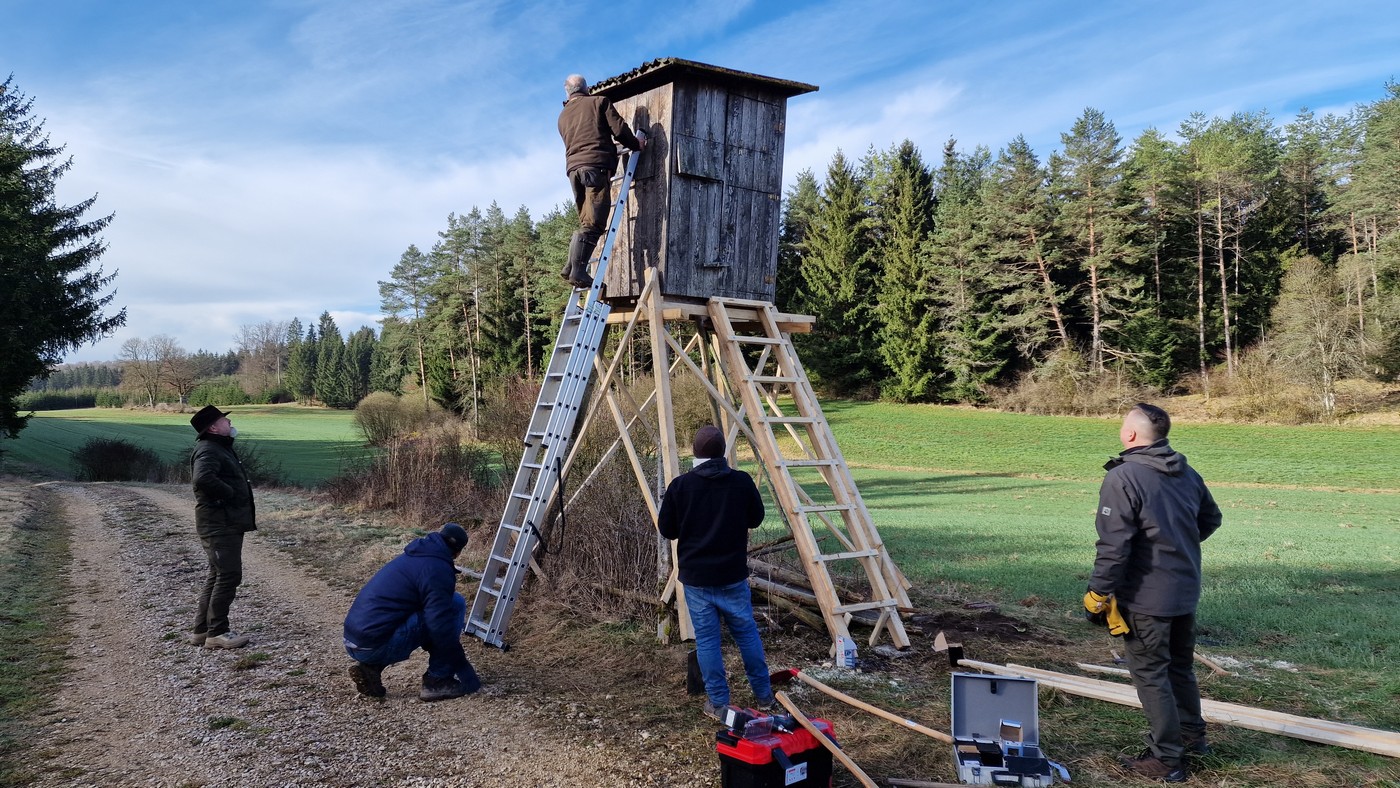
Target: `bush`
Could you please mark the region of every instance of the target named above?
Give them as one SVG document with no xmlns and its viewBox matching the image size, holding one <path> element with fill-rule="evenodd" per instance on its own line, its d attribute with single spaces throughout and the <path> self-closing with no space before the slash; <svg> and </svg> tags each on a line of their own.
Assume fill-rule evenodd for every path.
<svg viewBox="0 0 1400 788">
<path fill-rule="evenodd" d="M 355 407 L 354 422 L 370 446 L 383 446 L 397 438 L 408 437 L 431 429 L 449 421 L 450 415 L 434 402 L 424 402 L 420 397 L 406 396 L 401 397 L 385 392 L 372 392 Z"/>
<path fill-rule="evenodd" d="M 165 480 L 166 467 L 154 452 L 121 439 L 94 438 L 82 445 L 73 455 L 77 478 L 82 481 L 140 481 L 157 482 Z"/>
<path fill-rule="evenodd" d="M 264 390 L 252 398 L 256 404 L 277 404 L 295 402 L 295 395 L 289 390 L 280 386 Z"/>
<path fill-rule="evenodd" d="M 1058 351 L 1048 357 L 1031 372 L 1023 376 L 1012 388 L 998 391 L 992 403 L 1003 410 L 1044 415 L 1119 415 L 1133 404 L 1153 397 L 1153 391 L 1135 383 L 1121 371 L 1110 369 L 1099 375 L 1091 373 L 1084 358 L 1075 351 Z"/>
<path fill-rule="evenodd" d="M 113 390 L 101 390 L 95 395 L 94 402 L 94 407 L 105 408 L 123 408 L 126 404 L 126 398 L 119 391 Z"/>
<path fill-rule="evenodd" d="M 276 487 L 285 485 L 285 474 L 281 463 L 267 457 L 258 442 L 240 438 L 234 448 L 242 465 L 254 487 Z M 190 484 L 192 475 L 192 455 L 194 444 L 183 452 L 180 459 L 166 467 L 163 482 Z"/>
<path fill-rule="evenodd" d="M 461 426 L 450 423 L 415 436 L 390 438 L 377 455 L 361 467 L 328 481 L 324 488 L 336 504 L 358 506 L 365 509 L 393 509 L 402 520 L 413 527 L 435 529 L 448 520 L 468 525 L 495 521 L 499 510 L 498 496 L 494 492 L 496 477 L 489 453 L 480 447 L 462 443 Z"/>
</svg>

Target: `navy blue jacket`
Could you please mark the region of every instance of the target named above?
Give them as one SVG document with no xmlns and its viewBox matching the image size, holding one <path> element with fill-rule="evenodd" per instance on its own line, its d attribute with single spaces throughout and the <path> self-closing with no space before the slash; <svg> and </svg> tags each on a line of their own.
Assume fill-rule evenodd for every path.
<svg viewBox="0 0 1400 788">
<path fill-rule="evenodd" d="M 344 639 L 360 648 L 376 648 L 388 642 L 395 631 L 413 614 L 422 612 L 429 650 L 453 662 L 455 670 L 468 663 L 460 641 L 462 624 L 454 608 L 456 576 L 452 551 L 437 531 L 408 543 L 403 553 L 390 561 L 371 578 L 354 600 L 344 623 Z"/>
<path fill-rule="evenodd" d="M 663 537 L 677 541 L 678 577 L 681 583 L 691 586 L 716 587 L 732 585 L 748 577 L 747 556 L 748 530 L 759 527 L 764 517 L 764 506 L 759 492 L 751 476 L 746 472 L 728 467 L 724 457 L 709 460 L 690 472 L 674 478 L 665 492 L 658 516 L 658 529 Z"/>
<path fill-rule="evenodd" d="M 1222 514 L 1199 474 L 1163 439 L 1149 446 L 1130 449 L 1109 461 L 1101 489 L 1096 525 L 1098 536 L 1097 555 L 1089 586 L 1101 594 L 1114 594 L 1119 602 L 1133 612 L 1162 617 L 1195 614 L 1201 591 L 1201 543 L 1221 525 Z"/>
</svg>

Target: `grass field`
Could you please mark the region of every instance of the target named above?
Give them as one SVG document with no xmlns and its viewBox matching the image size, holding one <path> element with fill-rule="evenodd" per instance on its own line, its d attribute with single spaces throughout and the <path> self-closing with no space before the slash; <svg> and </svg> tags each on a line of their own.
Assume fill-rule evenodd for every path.
<svg viewBox="0 0 1400 788">
<path fill-rule="evenodd" d="M 91 438 L 120 438 L 151 450 L 168 462 L 182 458 L 193 443 L 194 435 L 189 423 L 190 414 L 118 409 L 87 409 L 38 412 L 17 440 L 0 442 L 7 460 L 30 464 L 66 475 L 72 473 L 71 453 Z M 363 440 L 352 422 L 352 412 L 290 405 L 229 406 L 231 420 L 238 428 L 240 445 L 253 444 L 270 460 L 281 465 L 284 478 L 292 484 L 311 486 L 337 474 L 349 460 L 363 456 Z"/>
<path fill-rule="evenodd" d="M 1216 699 L 1400 731 L 1400 495 L 1400 426 L 1290 427 L 1178 422 L 1171 441 L 1204 476 L 1225 514 L 1224 526 L 1204 547 L 1205 587 L 1199 617 L 1202 651 L 1242 666 L 1238 676 L 1211 679 L 1208 694 Z M 1118 452 L 1117 420 L 1019 415 L 955 408 L 836 401 L 822 404 L 876 523 L 899 566 L 915 585 L 915 602 L 928 611 L 975 600 L 992 602 L 1031 631 L 1049 630 L 1066 644 L 1035 649 L 1021 660 L 1063 670 L 1079 659 L 1101 662 L 1118 642 L 1083 623 L 1079 604 L 1094 555 L 1093 515 L 1105 459 Z M 1223 785 L 1400 785 L 1400 766 L 1390 759 L 1232 729 L 1222 730 L 1223 756 L 1208 763 Z M 292 479 L 308 485 L 332 475 L 360 448 L 349 413 L 289 406 L 234 408 L 240 439 L 260 442 Z M 89 436 L 117 434 L 174 459 L 190 445 L 188 415 L 89 410 L 39 414 L 19 440 L 4 443 L 8 459 L 63 469 L 68 453 Z M 1105 758 L 1104 750 L 1131 748 L 1142 717 L 1138 711 L 1096 702 L 1056 702 L 1041 708 L 1042 722 L 1065 758 Z M 772 509 L 755 542 L 779 535 L 782 525 Z M 930 686 L 947 684 L 940 673 Z"/>
</svg>

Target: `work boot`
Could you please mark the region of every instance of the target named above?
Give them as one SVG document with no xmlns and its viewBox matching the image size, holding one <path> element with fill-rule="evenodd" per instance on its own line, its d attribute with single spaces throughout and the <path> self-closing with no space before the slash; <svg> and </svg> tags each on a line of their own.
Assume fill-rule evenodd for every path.
<svg viewBox="0 0 1400 788">
<path fill-rule="evenodd" d="M 1186 782 L 1188 775 L 1184 765 L 1171 766 L 1157 757 L 1149 750 L 1145 750 L 1138 758 L 1119 761 L 1122 767 L 1137 775 L 1170 783 Z"/>
<path fill-rule="evenodd" d="M 432 702 L 457 698 L 470 694 L 475 691 L 468 682 L 453 676 L 442 678 L 434 677 L 424 674 L 419 696 L 423 702 Z"/>
<path fill-rule="evenodd" d="M 234 649 L 243 647 L 249 644 L 250 638 L 245 635 L 240 635 L 231 631 L 227 631 L 218 635 L 207 635 L 202 646 L 208 649 Z"/>
<path fill-rule="evenodd" d="M 1198 756 L 1207 756 L 1211 754 L 1212 750 L 1204 733 L 1196 737 L 1184 737 L 1183 742 L 1184 747 L 1188 754 Z"/>
<path fill-rule="evenodd" d="M 592 287 L 593 281 L 592 277 L 588 272 L 586 265 L 578 265 L 573 268 L 568 278 L 569 283 L 575 288 L 588 289 Z"/>
<path fill-rule="evenodd" d="M 384 666 L 357 662 L 348 669 L 349 675 L 354 683 L 359 695 L 373 699 L 383 699 L 386 695 L 386 690 L 381 681 L 381 674 Z"/>
</svg>

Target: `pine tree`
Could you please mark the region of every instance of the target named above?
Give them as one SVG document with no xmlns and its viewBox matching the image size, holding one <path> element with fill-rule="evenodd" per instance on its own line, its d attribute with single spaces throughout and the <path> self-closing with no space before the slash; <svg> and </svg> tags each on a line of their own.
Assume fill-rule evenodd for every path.
<svg viewBox="0 0 1400 788">
<path fill-rule="evenodd" d="M 56 198 L 57 182 L 70 170 L 72 159 L 60 159 L 65 148 L 53 146 L 43 129 L 43 121 L 32 116 L 33 102 L 14 86 L 12 76 L 0 84 L 0 283 L 0 400 L 0 437 L 16 438 L 29 417 L 20 415 L 15 401 L 33 379 L 47 375 L 62 359 L 63 353 L 106 336 L 126 322 L 125 308 L 107 316 L 103 310 L 110 305 L 115 294 L 100 294 L 114 281 L 115 274 L 104 276 L 97 262 L 106 247 L 100 236 L 111 220 L 111 215 L 87 221 L 82 218 L 95 203 L 95 197 L 65 207 Z"/>
<path fill-rule="evenodd" d="M 874 299 L 879 273 L 871 254 L 869 211 L 864 201 L 864 184 L 838 150 L 829 167 L 820 208 L 802 245 L 801 281 L 797 300 L 803 311 L 817 316 L 813 332 L 797 337 L 805 365 L 819 384 L 836 395 L 859 393 L 883 378 L 875 337 Z"/>
<path fill-rule="evenodd" d="M 1132 318 L 1140 308 L 1141 280 L 1135 268 L 1137 255 L 1129 219 L 1132 208 L 1122 188 L 1122 151 L 1120 138 L 1113 125 L 1100 111 L 1088 107 L 1067 134 L 1060 135 L 1064 150 L 1051 158 L 1051 185 L 1057 202 L 1056 225 L 1062 264 L 1070 271 L 1081 272 L 1086 286 L 1079 291 L 1082 307 L 1079 311 L 1089 319 L 1089 365 L 1092 372 L 1103 373 L 1107 357 L 1123 359 L 1131 354 L 1117 335 L 1125 318 Z"/>
<path fill-rule="evenodd" d="M 879 300 L 877 309 L 879 353 L 891 375 L 882 384 L 882 395 L 899 402 L 922 401 L 932 398 L 938 370 L 937 319 L 933 311 L 929 264 L 923 247 L 933 231 L 935 202 L 932 176 L 914 144 L 907 140 L 872 162 L 880 174 L 871 181 L 877 219 L 874 255 L 882 262 L 883 274 L 879 283 Z"/>
<path fill-rule="evenodd" d="M 943 162 L 938 174 L 938 193 L 934 232 L 924 248 L 930 263 L 930 285 L 933 309 L 937 316 L 938 346 L 944 376 L 939 396 L 954 401 L 976 403 L 985 401 L 995 381 L 1005 367 L 1011 354 L 1009 336 L 1004 317 L 997 307 L 999 280 L 997 268 L 989 253 L 982 198 L 991 153 L 980 147 L 968 156 L 958 154 L 955 141 L 950 139 L 943 150 Z"/>
<path fill-rule="evenodd" d="M 426 404 L 427 399 L 426 378 L 427 350 L 427 315 L 431 302 L 430 294 L 437 274 L 427 257 L 414 245 L 410 245 L 401 256 L 397 265 L 392 269 L 389 280 L 378 282 L 381 304 L 381 312 L 388 318 L 403 319 L 413 347 L 415 367 Z"/>
<path fill-rule="evenodd" d="M 363 325 L 349 336 L 346 342 L 346 362 L 350 376 L 351 390 L 351 398 L 356 404 L 371 391 L 372 365 L 375 349 L 378 343 L 373 329 Z"/>
<path fill-rule="evenodd" d="M 1065 304 L 1075 290 L 1067 284 L 1053 240 L 1054 210 L 1046 188 L 1047 174 L 1024 137 L 1017 136 L 1002 152 L 993 164 L 984 188 L 983 204 L 989 255 L 999 263 L 1006 282 L 997 305 L 1015 335 L 1019 351 L 1027 362 L 1038 362 L 1050 349 L 1073 350 Z"/>
<path fill-rule="evenodd" d="M 803 169 L 797 176 L 794 184 L 789 189 L 784 199 L 779 240 L 774 302 L 779 309 L 786 309 L 797 303 L 797 294 L 801 284 L 802 250 L 813 220 L 820 209 L 821 196 L 817 181 L 810 169 Z"/>
<path fill-rule="evenodd" d="M 354 395 L 354 387 L 344 341 L 338 327 L 329 312 L 323 312 L 318 321 L 319 334 L 316 373 L 313 384 L 315 397 L 328 407 L 343 409 L 353 407 L 356 402 Z"/>
</svg>

